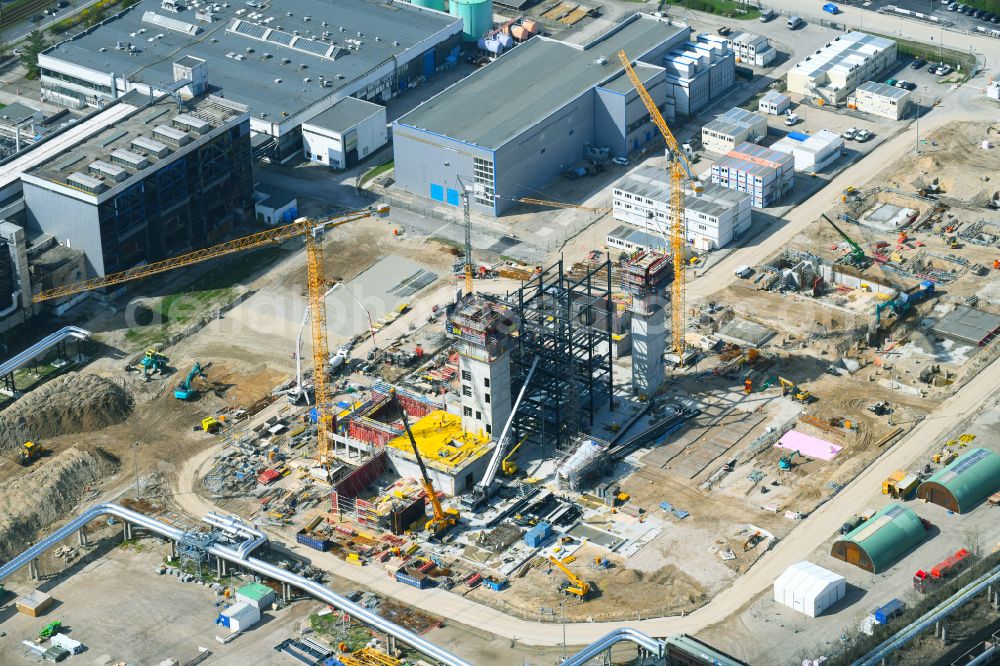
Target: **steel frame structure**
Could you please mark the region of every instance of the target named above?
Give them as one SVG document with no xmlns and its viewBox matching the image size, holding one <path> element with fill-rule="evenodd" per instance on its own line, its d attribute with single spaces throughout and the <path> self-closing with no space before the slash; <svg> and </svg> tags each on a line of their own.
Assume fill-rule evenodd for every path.
<svg viewBox="0 0 1000 666">
<path fill-rule="evenodd" d="M 591 430 L 600 401 L 607 398 L 609 408 L 613 410 L 611 338 L 613 311 L 610 262 L 606 261 L 592 267 L 579 280 L 568 277 L 561 260 L 541 271 L 505 300 L 517 318 L 518 329 L 511 352 L 512 393 L 516 394 L 524 383 L 536 356 L 539 362 L 530 386 L 517 412 L 514 423 L 516 441 L 525 437 L 542 446 L 554 445 L 561 452 L 575 433 Z"/>
</svg>

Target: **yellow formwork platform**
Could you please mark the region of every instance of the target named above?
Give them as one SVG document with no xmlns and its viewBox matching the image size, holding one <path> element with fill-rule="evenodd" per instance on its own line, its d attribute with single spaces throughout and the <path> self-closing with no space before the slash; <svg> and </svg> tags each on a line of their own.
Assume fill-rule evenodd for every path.
<svg viewBox="0 0 1000 666">
<path fill-rule="evenodd" d="M 487 453 L 490 449 L 490 439 L 467 432 L 462 428 L 461 417 L 442 410 L 436 410 L 412 424 L 411 429 L 425 465 L 450 473 Z M 412 447 L 406 434 L 388 441 L 388 446 L 412 455 Z"/>
</svg>

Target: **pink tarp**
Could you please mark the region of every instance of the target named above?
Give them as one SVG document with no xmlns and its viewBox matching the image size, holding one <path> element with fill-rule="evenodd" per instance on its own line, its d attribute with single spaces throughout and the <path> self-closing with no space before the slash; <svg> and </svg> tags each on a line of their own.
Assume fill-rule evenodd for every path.
<svg viewBox="0 0 1000 666">
<path fill-rule="evenodd" d="M 775 446 L 793 451 L 799 451 L 803 456 L 825 460 L 831 460 L 841 451 L 843 447 L 822 439 L 817 438 L 795 430 L 791 430 L 783 435 Z"/>
</svg>

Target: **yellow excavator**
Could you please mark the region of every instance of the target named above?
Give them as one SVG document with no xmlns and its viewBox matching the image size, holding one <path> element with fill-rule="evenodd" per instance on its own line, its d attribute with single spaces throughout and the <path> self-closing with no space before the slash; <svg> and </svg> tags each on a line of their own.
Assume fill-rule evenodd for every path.
<svg viewBox="0 0 1000 666">
<path fill-rule="evenodd" d="M 521 445 L 528 439 L 525 437 L 513 447 L 506 457 L 502 460 L 501 469 L 504 475 L 508 476 L 512 476 L 518 472 L 519 468 L 514 457 Z"/>
<path fill-rule="evenodd" d="M 793 382 L 782 377 L 779 377 L 779 381 L 781 385 L 783 395 L 790 395 L 795 400 L 801 403 L 806 404 L 810 403 L 812 399 L 810 392 L 800 387 Z"/>
<path fill-rule="evenodd" d="M 562 561 L 550 555 L 548 558 L 551 563 L 562 571 L 568 579 L 560 584 L 560 591 L 561 593 L 575 596 L 582 600 L 586 600 L 589 596 L 591 587 L 589 583 L 576 576 Z"/>
<path fill-rule="evenodd" d="M 457 524 L 460 516 L 459 511 L 453 508 L 444 509 L 441 504 L 420 454 L 418 446 L 410 428 L 406 414 L 397 397 L 395 390 L 391 391 L 391 397 L 396 407 L 400 412 L 405 431 L 409 439 L 422 476 L 422 485 L 424 492 L 432 506 L 433 516 L 425 524 L 425 529 L 433 534 L 438 535 Z"/>
</svg>

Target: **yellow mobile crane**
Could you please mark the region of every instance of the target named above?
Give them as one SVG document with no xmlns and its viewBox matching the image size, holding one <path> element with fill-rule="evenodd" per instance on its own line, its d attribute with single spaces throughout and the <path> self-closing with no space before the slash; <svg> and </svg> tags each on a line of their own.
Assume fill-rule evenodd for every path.
<svg viewBox="0 0 1000 666">
<path fill-rule="evenodd" d="M 636 74 L 625 51 L 621 50 L 617 53 L 627 75 L 643 102 L 652 120 L 663 136 L 667 146 L 667 154 L 670 164 L 670 179 L 671 183 L 670 200 L 670 245 L 673 256 L 673 277 L 671 299 L 672 329 L 672 350 L 681 364 L 684 360 L 686 320 L 685 309 L 685 262 L 684 251 L 686 243 L 685 202 L 684 183 L 685 179 L 695 192 L 702 191 L 702 186 L 695 176 L 690 164 L 657 107 Z"/>
<path fill-rule="evenodd" d="M 568 580 L 561 583 L 560 587 L 560 591 L 564 594 L 574 595 L 582 600 L 586 600 L 590 592 L 590 583 L 581 579 L 575 574 L 560 560 L 550 555 L 548 558 L 551 563 L 562 571 Z"/>
<path fill-rule="evenodd" d="M 389 213 L 389 206 L 383 204 L 336 217 L 315 220 L 303 217 L 289 224 L 253 234 L 172 258 L 100 277 L 41 291 L 33 296 L 33 302 L 40 302 L 90 290 L 104 288 L 199 263 L 230 254 L 278 243 L 302 236 L 306 238 L 309 295 L 312 317 L 315 398 L 318 422 L 317 433 L 318 462 L 325 470 L 330 467 L 329 433 L 333 426 L 333 415 L 331 411 L 326 375 L 326 365 L 329 357 L 326 333 L 326 313 L 323 301 L 324 285 L 321 236 L 327 230 L 358 220 L 374 216 L 383 217 Z"/>
<path fill-rule="evenodd" d="M 455 508 L 444 509 L 436 493 L 422 458 L 416 441 L 411 431 L 406 413 L 398 399 L 394 388 L 390 393 L 394 404 L 400 412 L 405 431 L 409 439 L 422 476 L 422 485 L 424 492 L 432 506 L 433 516 L 425 524 L 425 529 L 433 534 L 438 535 L 457 524 L 461 513 Z"/>
</svg>

